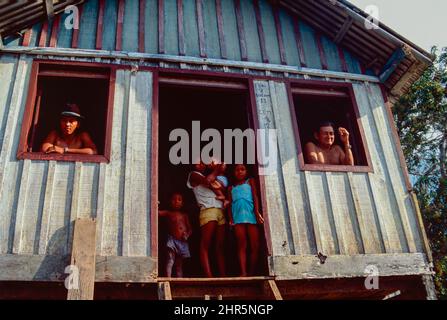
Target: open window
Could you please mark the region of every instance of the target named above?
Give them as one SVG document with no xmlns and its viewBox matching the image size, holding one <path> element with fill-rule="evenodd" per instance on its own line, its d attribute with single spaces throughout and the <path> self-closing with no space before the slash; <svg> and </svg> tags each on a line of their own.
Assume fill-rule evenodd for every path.
<svg viewBox="0 0 447 320">
<path fill-rule="evenodd" d="M 188 188 L 186 184 L 189 174 L 193 169 L 192 164 L 172 164 L 169 157 L 170 150 L 177 142 L 168 140 L 173 129 L 185 129 L 192 140 L 192 121 L 200 121 L 200 133 L 207 129 L 217 129 L 223 138 L 225 129 L 239 129 L 243 130 L 253 127 L 250 111 L 250 97 L 246 80 L 234 80 L 173 74 L 159 74 L 159 121 L 158 190 L 160 205 L 160 209 L 169 209 L 169 196 L 174 192 L 179 192 L 183 194 L 184 202 L 184 209 L 187 213 L 191 222 L 193 231 L 191 238 L 188 240 L 191 254 L 191 258 L 186 260 L 183 269 L 185 277 L 202 277 L 202 271 L 199 256 L 200 229 L 199 224 L 199 210 L 192 190 Z M 239 272 L 236 250 L 236 242 L 234 234 L 227 224 L 225 247 L 225 256 L 227 271 L 227 276 L 238 276 Z M 160 217 L 159 222 L 159 273 L 162 277 L 166 276 L 165 268 L 166 254 L 166 240 L 168 233 L 165 218 Z M 267 273 L 266 245 L 262 226 L 259 226 L 261 238 L 257 275 L 263 275 Z M 217 270 L 214 247 L 210 253 L 210 262 L 213 274 L 217 274 Z M 257 178 L 257 169 L 255 165 L 248 166 L 249 176 Z M 231 165 L 228 165 L 226 175 L 232 184 Z M 201 147 L 205 146 L 208 142 L 202 142 Z M 190 144 L 190 159 L 192 159 L 192 153 Z M 257 195 L 261 201 L 261 194 Z"/>
<path fill-rule="evenodd" d="M 103 66 L 93 66 L 89 64 L 83 64 L 48 62 L 35 61 L 33 65 L 27 102 L 18 152 L 18 159 L 25 159 L 67 161 L 94 162 L 108 162 L 110 158 L 111 130 L 114 77 L 113 70 Z M 58 129 L 61 109 L 66 103 L 75 103 L 80 107 L 83 118 L 80 122 L 80 130 L 88 132 L 98 149 L 98 155 L 62 154 L 46 154 L 41 151 L 42 143 L 51 131 Z"/>
<path fill-rule="evenodd" d="M 371 172 L 372 168 L 360 117 L 353 90 L 352 85 L 348 83 L 330 82 L 306 81 L 298 81 L 292 83 L 290 87 L 292 101 L 291 105 L 296 139 L 298 147 L 300 167 L 301 170 L 312 171 L 329 171 L 362 172 Z M 330 121 L 333 124 L 335 133 L 335 145 L 342 146 L 338 132 L 338 128 L 342 127 L 348 130 L 350 137 L 351 150 L 354 158 L 354 166 L 345 165 L 317 164 L 309 164 L 304 154 L 306 144 L 311 142 L 318 146 L 314 133 L 318 130 L 319 124 Z"/>
</svg>

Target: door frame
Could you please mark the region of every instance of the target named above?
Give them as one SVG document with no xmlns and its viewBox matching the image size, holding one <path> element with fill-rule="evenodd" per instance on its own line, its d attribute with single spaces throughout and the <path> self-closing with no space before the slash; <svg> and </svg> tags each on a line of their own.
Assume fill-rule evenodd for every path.
<svg viewBox="0 0 447 320">
<path fill-rule="evenodd" d="M 159 190 L 158 182 L 159 172 L 159 100 L 160 85 L 163 85 L 164 78 L 171 78 L 168 83 L 175 84 L 175 78 L 179 78 L 178 85 L 185 86 L 185 79 L 190 80 L 203 85 L 204 86 L 196 85 L 197 88 L 216 87 L 226 90 L 239 87 L 241 85 L 245 85 L 245 92 L 247 96 L 247 104 L 246 108 L 248 123 L 248 127 L 256 131 L 260 129 L 254 87 L 254 80 L 259 80 L 267 77 L 254 77 L 249 75 L 233 74 L 218 72 L 169 69 L 152 69 L 153 75 L 153 96 L 152 119 L 152 132 L 151 183 L 151 209 L 153 213 L 158 212 Z M 268 261 L 272 254 L 272 243 L 270 230 L 269 215 L 266 198 L 265 180 L 263 176 L 258 175 L 260 197 L 263 215 L 265 221 L 263 227 L 267 255 L 266 260 L 268 266 Z M 158 260 L 158 215 L 151 214 L 151 255 Z M 258 165 L 256 162 L 256 171 L 258 171 Z M 268 274 L 272 272 L 268 267 Z"/>
</svg>

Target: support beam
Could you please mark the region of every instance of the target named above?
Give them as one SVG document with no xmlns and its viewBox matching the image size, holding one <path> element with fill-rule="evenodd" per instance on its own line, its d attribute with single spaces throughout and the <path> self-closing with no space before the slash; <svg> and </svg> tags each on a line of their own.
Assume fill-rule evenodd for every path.
<svg viewBox="0 0 447 320">
<path fill-rule="evenodd" d="M 0 49 L 2 49 L 4 47 L 2 35 L 0 33 Z"/>
<path fill-rule="evenodd" d="M 45 11 L 48 19 L 52 19 L 54 16 L 54 7 L 53 0 L 46 0 L 44 1 Z"/>
<path fill-rule="evenodd" d="M 26 282 L 30 281 L 51 282 L 63 282 L 67 275 L 63 272 L 70 262 L 70 256 L 54 255 L 18 255 L 8 254 L 6 255 L 0 255 L 0 281 L 15 281 Z M 150 257 L 134 257 L 112 256 L 97 256 L 95 260 L 96 264 L 95 278 L 95 282 L 99 282 L 108 283 L 112 282 L 127 283 L 153 283 L 157 281 L 157 259 Z"/>
<path fill-rule="evenodd" d="M 334 41 L 336 44 L 340 44 L 343 40 L 345 36 L 349 30 L 352 25 L 354 21 L 352 17 L 348 16 L 344 23 L 337 34 L 334 40 Z"/>
<path fill-rule="evenodd" d="M 161 54 L 137 53 L 129 53 L 82 49 L 46 48 L 26 47 L 2 48 L 0 53 L 14 53 L 19 54 L 24 53 L 30 55 L 43 55 L 55 57 L 71 58 L 70 57 L 95 59 L 97 61 L 102 58 L 109 59 L 116 59 L 136 61 L 146 60 L 201 65 L 240 68 L 276 72 L 283 72 L 313 76 L 317 77 L 334 78 L 345 80 L 366 81 L 373 83 L 379 83 L 378 77 L 359 74 L 347 73 L 334 71 L 324 70 L 272 64 L 267 64 L 255 62 L 235 61 L 220 59 L 215 59 L 211 58 L 205 59 L 193 57 L 185 57 Z"/>
<path fill-rule="evenodd" d="M 172 300 L 172 297 L 170 283 L 167 281 L 163 282 L 158 283 L 158 294 L 159 300 Z"/>
<path fill-rule="evenodd" d="M 73 289 L 68 290 L 67 300 L 93 300 L 94 294 L 95 272 L 96 237 L 96 221 L 91 219 L 79 219 L 75 221 L 74 229 L 73 244 L 71 259 L 71 266 L 76 267 L 72 270 L 74 277 L 74 281 L 78 280 L 74 285 Z"/>
<path fill-rule="evenodd" d="M 375 58 L 365 66 L 366 69 L 370 69 L 371 68 L 379 62 L 379 59 L 377 58 Z"/>
<path fill-rule="evenodd" d="M 432 275 L 423 275 L 422 278 L 422 280 L 427 292 L 427 300 L 437 300 L 436 292 L 434 283 Z"/>
<path fill-rule="evenodd" d="M 283 300 L 282 296 L 275 281 L 276 280 L 268 280 L 266 283 L 266 284 L 270 290 L 273 295 L 273 296 L 275 299 L 276 300 Z"/>
<path fill-rule="evenodd" d="M 324 264 L 321 264 L 319 259 L 314 256 L 278 256 L 270 257 L 270 264 L 274 266 L 275 276 L 275 280 L 308 279 L 310 278 L 315 279 L 365 277 L 365 271 L 368 265 L 375 265 L 379 270 L 381 276 L 391 276 L 432 275 L 430 265 L 425 254 L 421 253 L 397 253 L 395 254 L 378 254 L 356 255 L 342 255 L 328 256 Z"/>
<path fill-rule="evenodd" d="M 380 74 L 379 78 L 382 83 L 386 82 L 389 78 L 394 72 L 402 61 L 406 58 L 407 54 L 407 53 L 404 46 L 399 48 L 392 54 L 392 55 L 380 73 Z"/>
</svg>

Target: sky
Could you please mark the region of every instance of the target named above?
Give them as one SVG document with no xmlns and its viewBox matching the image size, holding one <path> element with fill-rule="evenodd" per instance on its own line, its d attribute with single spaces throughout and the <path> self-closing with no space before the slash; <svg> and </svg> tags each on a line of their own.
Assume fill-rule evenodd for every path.
<svg viewBox="0 0 447 320">
<path fill-rule="evenodd" d="M 348 0 L 352 3 L 364 11 L 368 6 L 373 5 L 377 6 L 379 15 L 379 20 L 386 25 L 398 33 L 417 45 L 428 51 L 434 45 L 441 47 L 447 47 L 447 0 Z"/>
</svg>

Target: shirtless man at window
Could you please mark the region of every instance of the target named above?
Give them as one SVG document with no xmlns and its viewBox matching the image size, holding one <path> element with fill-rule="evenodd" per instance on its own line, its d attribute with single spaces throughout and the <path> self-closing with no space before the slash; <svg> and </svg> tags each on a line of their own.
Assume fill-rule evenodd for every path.
<svg viewBox="0 0 447 320">
<path fill-rule="evenodd" d="M 67 154 L 78 154 L 93 155 L 97 154 L 97 149 L 89 134 L 86 132 L 79 132 L 80 122 L 84 117 L 80 114 L 80 108 L 75 104 L 67 104 L 61 114 L 59 125 L 59 130 L 53 130 L 45 139 L 42 146 L 41 151 L 48 154 L 50 153 Z"/>
<path fill-rule="evenodd" d="M 338 131 L 343 148 L 338 145 L 334 145 L 335 139 L 335 126 L 330 122 L 327 121 L 320 124 L 318 131 L 314 132 L 314 136 L 317 142 L 316 144 L 312 142 L 308 142 L 305 147 L 305 153 L 306 163 L 311 164 L 347 165 L 354 166 L 354 159 L 349 140 L 349 132 L 344 128 L 339 128 Z"/>
</svg>

